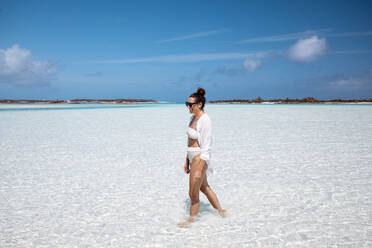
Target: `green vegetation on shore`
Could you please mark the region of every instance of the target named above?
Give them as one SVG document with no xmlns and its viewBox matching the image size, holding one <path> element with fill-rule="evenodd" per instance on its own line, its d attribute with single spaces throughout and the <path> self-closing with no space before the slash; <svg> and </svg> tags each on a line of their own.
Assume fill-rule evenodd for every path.
<svg viewBox="0 0 372 248">
<path fill-rule="evenodd" d="M 221 100 L 213 100 L 208 102 L 211 103 L 261 103 L 265 103 L 286 104 L 298 104 L 309 103 L 314 104 L 319 103 L 372 103 L 372 98 L 368 99 L 342 99 L 322 100 L 318 100 L 312 97 L 308 97 L 301 99 L 291 99 L 287 98 L 283 99 L 274 99 L 266 100 L 260 97 L 258 97 L 258 98 L 250 100 L 251 99 L 243 99 Z"/>
<path fill-rule="evenodd" d="M 322 100 L 318 100 L 312 97 L 308 97 L 300 99 L 292 99 L 288 98 L 282 99 L 274 99 L 266 100 L 260 97 L 254 99 L 242 99 L 220 100 L 212 100 L 208 103 L 222 103 L 239 104 L 243 103 L 248 104 L 266 103 L 279 104 L 322 104 L 335 103 L 333 104 L 342 103 L 372 103 L 372 98 L 368 99 L 342 99 Z M 84 99 L 62 100 L 20 100 L 4 99 L 0 99 L 0 104 L 46 104 L 50 103 L 57 104 L 70 104 L 91 103 L 114 104 L 123 104 L 146 103 L 160 103 L 161 101 L 154 100 L 148 99 Z"/>
</svg>

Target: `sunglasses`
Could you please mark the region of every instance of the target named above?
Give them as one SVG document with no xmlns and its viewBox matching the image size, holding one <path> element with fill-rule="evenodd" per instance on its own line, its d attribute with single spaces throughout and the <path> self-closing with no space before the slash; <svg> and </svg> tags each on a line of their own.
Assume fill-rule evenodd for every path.
<svg viewBox="0 0 372 248">
<path fill-rule="evenodd" d="M 196 102 L 192 103 L 188 102 L 185 102 L 185 105 L 188 107 L 192 107 L 193 104 L 196 104 Z"/>
</svg>

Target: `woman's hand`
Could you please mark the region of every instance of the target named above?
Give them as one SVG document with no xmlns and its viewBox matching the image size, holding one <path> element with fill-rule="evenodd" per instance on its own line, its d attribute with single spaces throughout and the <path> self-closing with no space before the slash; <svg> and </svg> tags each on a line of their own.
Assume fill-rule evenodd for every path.
<svg viewBox="0 0 372 248">
<path fill-rule="evenodd" d="M 189 160 L 187 157 L 186 160 L 184 167 L 184 171 L 186 174 L 190 173 L 189 164 Z"/>
</svg>

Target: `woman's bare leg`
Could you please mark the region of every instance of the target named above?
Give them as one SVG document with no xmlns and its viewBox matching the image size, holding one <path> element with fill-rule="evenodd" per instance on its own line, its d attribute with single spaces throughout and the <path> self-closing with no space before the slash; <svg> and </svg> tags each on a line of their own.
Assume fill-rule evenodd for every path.
<svg viewBox="0 0 372 248">
<path fill-rule="evenodd" d="M 190 209 L 190 217 L 194 218 L 193 217 L 197 216 L 200 204 L 199 197 L 199 193 L 202 183 L 203 179 L 204 179 L 206 174 L 207 166 L 204 160 L 200 159 L 200 156 L 197 156 L 193 159 L 192 164 L 189 180 L 189 194 L 191 202 Z"/>
<path fill-rule="evenodd" d="M 188 220 L 179 224 L 180 227 L 186 227 L 191 223 L 192 223 L 195 217 L 197 216 L 200 204 L 199 197 L 199 193 L 203 178 L 205 178 L 206 170 L 207 170 L 207 166 L 204 160 L 200 159 L 200 156 L 197 156 L 193 159 L 192 163 L 189 180 L 189 194 L 191 202 L 190 205 L 190 216 Z"/>
<path fill-rule="evenodd" d="M 225 216 L 226 214 L 226 210 L 222 209 L 216 194 L 215 193 L 210 187 L 207 180 L 207 176 L 205 173 L 205 176 L 202 182 L 202 184 L 200 190 L 203 194 L 204 193 L 211 204 L 222 216 Z"/>
</svg>

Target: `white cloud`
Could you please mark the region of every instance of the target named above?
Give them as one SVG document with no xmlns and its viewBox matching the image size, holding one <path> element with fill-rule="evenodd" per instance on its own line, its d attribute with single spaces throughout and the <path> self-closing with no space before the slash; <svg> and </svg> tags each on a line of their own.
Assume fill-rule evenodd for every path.
<svg viewBox="0 0 372 248">
<path fill-rule="evenodd" d="M 330 37 L 345 37 L 362 36 L 370 36 L 372 35 L 372 31 L 367 31 L 363 32 L 351 32 L 339 33 L 327 35 Z"/>
<path fill-rule="evenodd" d="M 319 29 L 317 30 L 309 30 L 307 31 L 294 33 L 278 35 L 261 37 L 256 38 L 252 38 L 244 40 L 238 42 L 238 44 L 247 43 L 269 42 L 278 42 L 292 40 L 305 39 L 315 35 L 323 34 L 323 36 L 332 37 L 344 37 L 365 36 L 370 36 L 372 35 L 372 31 L 350 32 L 340 33 L 328 34 L 326 33 L 329 33 L 330 29 Z"/>
<path fill-rule="evenodd" d="M 104 64 L 116 64 L 139 63 L 150 63 L 154 62 L 165 63 L 186 63 L 207 61 L 230 60 L 242 59 L 253 58 L 265 58 L 277 54 L 279 51 L 268 51 L 248 53 L 204 53 L 192 54 L 170 55 L 158 56 L 154 57 L 134 58 L 130 58 L 114 60 L 107 60 L 91 61 L 87 63 Z"/>
<path fill-rule="evenodd" d="M 301 39 L 295 44 L 289 48 L 288 53 L 289 57 L 294 60 L 296 61 L 307 62 L 312 61 L 326 52 L 327 48 L 326 40 L 324 38 L 320 39 L 316 36 L 313 36 L 307 39 Z"/>
<path fill-rule="evenodd" d="M 169 55 L 153 57 L 137 58 L 130 58 L 117 60 L 113 60 L 95 61 L 92 63 L 113 64 L 137 63 L 151 62 L 174 63 L 197 62 L 203 61 L 226 60 L 243 59 L 256 56 L 256 53 L 203 53 L 201 54 L 193 54 L 173 55 Z"/>
<path fill-rule="evenodd" d="M 214 71 L 214 73 L 230 76 L 236 76 L 244 74 L 246 71 L 247 70 L 243 67 L 236 68 L 232 67 L 228 67 L 224 65 L 219 65 Z"/>
<path fill-rule="evenodd" d="M 215 35 L 227 32 L 229 30 L 227 29 L 222 29 L 220 30 L 216 30 L 201 32 L 196 33 L 180 37 L 158 41 L 156 42 L 159 43 L 163 43 L 175 41 L 190 39 Z"/>
<path fill-rule="evenodd" d="M 342 51 L 338 51 L 332 52 L 335 54 L 361 54 L 372 53 L 372 50 L 344 50 Z"/>
<path fill-rule="evenodd" d="M 239 42 L 238 43 L 246 43 L 265 42 L 276 42 L 280 41 L 297 40 L 303 38 L 307 38 L 307 37 L 315 35 L 322 32 L 327 32 L 330 30 L 326 29 L 321 29 L 323 30 L 307 30 L 309 31 L 295 33 L 278 35 L 272 36 L 263 37 L 247 39 Z"/>
<path fill-rule="evenodd" d="M 351 75 L 337 74 L 329 75 L 298 80 L 296 80 L 296 84 L 305 92 L 312 94 L 319 94 L 325 96 L 332 97 L 333 99 L 340 98 L 353 99 L 371 98 L 372 86 L 372 78 L 365 71 L 358 74 Z"/>
<path fill-rule="evenodd" d="M 257 60 L 250 59 L 246 59 L 243 64 L 245 69 L 246 69 L 252 72 L 256 70 L 261 64 L 261 61 Z"/>
<path fill-rule="evenodd" d="M 355 78 L 349 77 L 351 78 L 341 78 L 337 80 L 331 81 L 329 83 L 330 86 L 338 88 L 348 88 L 346 89 L 358 88 L 363 85 L 363 80 L 359 78 Z"/>
<path fill-rule="evenodd" d="M 52 63 L 48 61 L 34 61 L 31 54 L 30 50 L 20 48 L 19 45 L 16 44 L 11 47 L 5 50 L 0 49 L 0 83 L 25 84 L 23 85 L 32 84 L 40 84 L 48 82 L 54 78 L 57 71 L 57 67 Z"/>
</svg>

